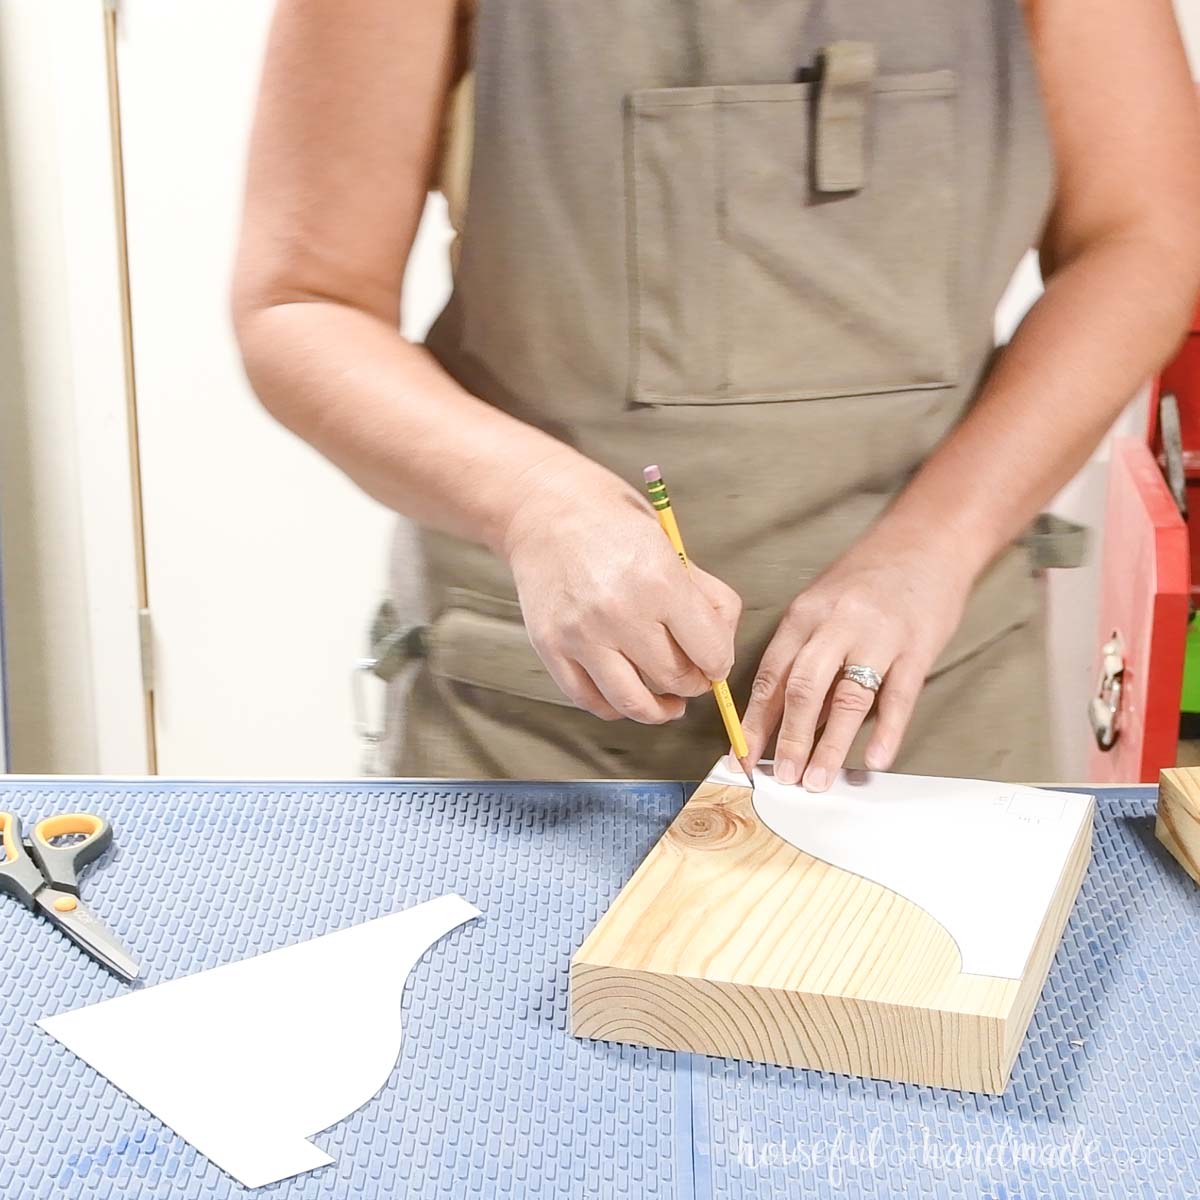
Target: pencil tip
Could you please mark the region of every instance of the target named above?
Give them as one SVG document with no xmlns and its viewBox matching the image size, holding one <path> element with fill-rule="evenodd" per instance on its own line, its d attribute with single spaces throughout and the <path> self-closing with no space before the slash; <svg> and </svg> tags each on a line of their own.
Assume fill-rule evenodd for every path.
<svg viewBox="0 0 1200 1200">
<path fill-rule="evenodd" d="M 752 788 L 754 784 L 753 771 L 748 756 L 739 756 L 738 761 L 742 768 Z"/>
</svg>

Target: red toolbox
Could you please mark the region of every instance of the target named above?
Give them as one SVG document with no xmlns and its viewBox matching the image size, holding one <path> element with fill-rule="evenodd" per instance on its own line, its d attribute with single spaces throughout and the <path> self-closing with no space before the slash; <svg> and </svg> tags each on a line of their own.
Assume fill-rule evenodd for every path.
<svg viewBox="0 0 1200 1200">
<path fill-rule="evenodd" d="M 1189 609 L 1189 532 L 1154 453 L 1142 439 L 1125 437 L 1113 442 L 1103 543 L 1100 607 L 1101 662 L 1099 683 L 1090 716 L 1095 739 L 1088 758 L 1089 783 L 1156 782 L 1161 768 L 1175 763 L 1179 726 L 1179 710 Z"/>
</svg>

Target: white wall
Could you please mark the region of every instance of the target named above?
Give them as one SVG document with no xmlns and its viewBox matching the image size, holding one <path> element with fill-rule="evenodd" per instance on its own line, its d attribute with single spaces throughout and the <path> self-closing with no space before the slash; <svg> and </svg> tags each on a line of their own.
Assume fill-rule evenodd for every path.
<svg viewBox="0 0 1200 1200">
<path fill-rule="evenodd" d="M 352 774 L 359 763 L 348 700 L 350 663 L 363 650 L 366 622 L 385 584 L 391 518 L 261 413 L 244 382 L 228 325 L 227 287 L 241 192 L 242 157 L 271 0 L 225 0 L 206 9 L 122 0 L 120 54 L 152 612 L 156 621 L 160 762 L 166 773 Z M 137 645 L 136 600 L 101 4 L 2 0 L 0 14 L 0 423 L 13 770 L 138 774 L 147 764 Z M 434 201 L 411 268 L 404 326 L 419 336 L 448 292 L 444 207 Z M 221 89 L 212 90 L 214 63 L 220 63 Z"/>
<path fill-rule="evenodd" d="M 1200 0 L 1175 0 L 1176 13 L 1193 68 L 1193 76 L 1200 79 Z"/>
<path fill-rule="evenodd" d="M 213 0 L 201 8 L 164 6 L 160 0 L 122 0 L 119 52 L 149 599 L 155 638 L 155 708 L 159 768 L 166 774 L 350 776 L 362 762 L 353 727 L 350 671 L 365 649 L 369 621 L 386 588 L 388 547 L 395 518 L 261 410 L 245 379 L 229 316 L 230 277 L 241 212 L 246 143 L 257 91 L 271 0 Z M 444 299 L 448 276 L 444 251 L 428 240 L 414 263 L 410 299 L 425 322 Z M 211 87 L 219 63 L 220 89 Z"/>
<path fill-rule="evenodd" d="M 57 167 L 53 8 L 42 0 L 4 0 L 0 5 L 0 524 L 3 536 L 10 720 L 13 753 L 11 770 L 88 771 L 97 764 L 78 472 L 74 386 L 68 350 L 69 332 L 61 209 L 62 184 Z"/>
</svg>

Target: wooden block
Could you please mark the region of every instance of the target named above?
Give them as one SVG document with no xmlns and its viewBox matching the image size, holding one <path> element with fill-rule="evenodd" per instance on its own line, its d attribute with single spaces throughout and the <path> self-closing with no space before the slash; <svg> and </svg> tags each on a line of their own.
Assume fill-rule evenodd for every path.
<svg viewBox="0 0 1200 1200">
<path fill-rule="evenodd" d="M 1161 771 L 1155 831 L 1157 838 L 1178 861 L 1195 882 L 1200 883 L 1200 768 L 1172 768 Z"/>
<path fill-rule="evenodd" d="M 577 1036 L 995 1094 L 1005 1087 L 1090 857 L 1093 801 L 1067 798 L 1075 822 L 1063 831 L 1061 871 L 1049 878 L 1053 898 L 1030 927 L 1029 953 L 1019 979 L 964 973 L 956 940 L 925 909 L 877 882 L 813 857 L 774 832 L 759 816 L 750 788 L 710 779 L 692 797 L 573 958 L 570 973 L 572 1029 Z M 1007 887 L 1022 887 L 1021 863 L 1012 863 Z"/>
</svg>

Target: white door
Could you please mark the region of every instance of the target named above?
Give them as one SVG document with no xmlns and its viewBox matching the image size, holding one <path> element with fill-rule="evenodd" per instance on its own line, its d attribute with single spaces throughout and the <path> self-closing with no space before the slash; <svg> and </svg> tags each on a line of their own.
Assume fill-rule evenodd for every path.
<svg viewBox="0 0 1200 1200">
<path fill-rule="evenodd" d="M 229 282 L 240 210 L 245 150 L 272 3 L 268 0 L 215 0 L 203 5 L 162 4 L 161 0 L 120 0 L 118 50 L 148 594 L 154 642 L 155 733 L 161 774 L 328 776 L 357 774 L 361 759 L 352 730 L 351 666 L 365 649 L 365 628 L 385 586 L 387 550 L 394 518 L 261 411 L 244 378 L 228 314 Z M 448 291 L 444 223 L 435 211 L 416 269 L 414 327 L 426 324 Z"/>
</svg>

